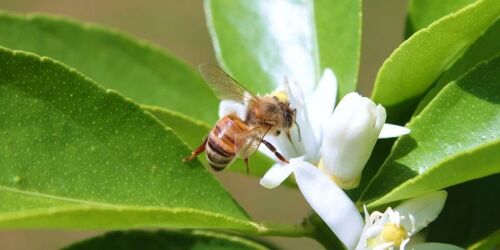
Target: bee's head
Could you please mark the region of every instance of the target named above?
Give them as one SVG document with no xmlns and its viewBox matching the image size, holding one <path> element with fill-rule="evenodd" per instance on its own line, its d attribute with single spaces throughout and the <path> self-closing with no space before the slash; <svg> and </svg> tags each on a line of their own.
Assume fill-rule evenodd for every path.
<svg viewBox="0 0 500 250">
<path fill-rule="evenodd" d="M 286 108 L 285 106 L 282 113 L 283 115 L 283 124 L 282 126 L 287 137 L 293 145 L 293 141 L 292 141 L 290 132 L 293 125 L 296 124 L 298 129 L 299 141 L 301 140 L 301 136 L 300 129 L 297 122 L 296 123 L 297 110 L 293 108 L 292 109 L 288 103 L 287 102 Z"/>
<path fill-rule="evenodd" d="M 296 109 L 292 108 L 288 102 L 280 102 L 279 104 L 281 111 L 280 113 L 282 114 L 282 122 L 281 126 L 284 130 L 288 131 L 292 127 L 295 122 L 297 111 Z"/>
</svg>

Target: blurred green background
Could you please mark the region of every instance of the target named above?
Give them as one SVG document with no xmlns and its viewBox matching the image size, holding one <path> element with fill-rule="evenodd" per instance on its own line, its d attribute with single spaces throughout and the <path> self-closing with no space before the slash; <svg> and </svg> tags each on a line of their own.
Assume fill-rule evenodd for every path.
<svg viewBox="0 0 500 250">
<path fill-rule="evenodd" d="M 216 64 L 209 35 L 205 25 L 202 0 L 147 0 L 143 1 L 117 0 L 100 1 L 96 0 L 0 0 L 0 9 L 25 13 L 39 12 L 56 14 L 112 27 L 130 34 L 138 38 L 152 42 L 164 48 L 193 66 L 206 62 Z M 383 1 L 364 1 L 363 6 L 363 29 L 361 61 L 358 89 L 363 95 L 369 95 L 377 71 L 384 60 L 403 40 L 407 0 L 385 0 Z M 272 190 L 266 190 L 258 185 L 258 179 L 227 172 L 216 175 L 240 203 L 256 220 L 270 220 L 297 224 L 309 210 L 308 205 L 295 190 L 283 187 Z M 0 250 L 46 249 L 56 249 L 77 241 L 102 233 L 100 232 L 21 230 L 17 231 L 0 231 Z M 269 239 L 285 249 L 322 249 L 317 243 L 308 239 L 295 239 L 274 237 Z"/>
</svg>

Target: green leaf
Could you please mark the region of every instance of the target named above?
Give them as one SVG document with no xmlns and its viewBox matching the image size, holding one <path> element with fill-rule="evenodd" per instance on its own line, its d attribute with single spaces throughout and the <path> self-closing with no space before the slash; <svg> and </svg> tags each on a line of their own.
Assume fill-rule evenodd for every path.
<svg viewBox="0 0 500 250">
<path fill-rule="evenodd" d="M 496 248 L 500 243 L 500 229 L 495 232 L 484 239 L 472 245 L 467 249 L 471 250 L 491 250 Z"/>
<path fill-rule="evenodd" d="M 431 0 L 410 0 L 408 4 L 408 11 L 406 29 L 406 37 L 410 37 L 413 33 L 428 26 L 433 22 L 444 16 L 457 11 L 476 0 L 441 0 L 437 1 Z"/>
<path fill-rule="evenodd" d="M 455 80 L 474 66 L 479 63 L 500 54 L 500 31 L 500 20 L 497 20 L 491 27 L 466 50 L 462 57 L 455 62 L 451 67 L 442 74 L 431 89 L 420 102 L 414 114 L 414 116 L 420 113 L 425 106 L 433 99 L 446 84 L 454 80 Z"/>
<path fill-rule="evenodd" d="M 303 223 L 306 228 L 311 228 L 311 234 L 313 238 L 325 247 L 325 249 L 338 249 L 336 250 L 347 249 L 344 245 L 337 237 L 332 231 L 329 227 L 316 213 L 312 213 L 305 219 Z"/>
<path fill-rule="evenodd" d="M 341 97 L 350 92 L 355 91 L 356 87 L 360 60 L 361 35 L 362 17 L 362 5 L 361 0 L 315 0 L 314 5 L 317 39 L 319 46 L 320 61 L 321 69 L 332 68 L 337 78 L 339 89 L 339 96 Z"/>
<path fill-rule="evenodd" d="M 173 129 L 178 136 L 182 139 L 188 144 L 190 148 L 195 148 L 199 146 L 204 139 L 208 134 L 211 128 L 206 122 L 200 121 L 194 119 L 183 115 L 179 113 L 162 108 L 153 106 L 142 105 L 142 108 L 146 110 L 152 114 L 157 118 L 165 125 Z"/>
<path fill-rule="evenodd" d="M 193 149 L 199 146 L 207 136 L 211 128 L 209 125 L 201 121 L 197 121 L 193 119 L 171 111 L 162 108 L 151 106 L 143 106 L 143 108 L 147 110 L 158 118 L 162 123 L 171 128 Z M 264 174 L 274 162 L 269 158 L 259 152 L 257 152 L 251 156 L 249 160 L 250 168 L 250 174 L 256 176 L 263 176 Z M 241 159 L 237 159 L 228 169 L 234 171 L 246 174 L 246 167 Z M 204 153 L 198 158 L 207 168 L 208 166 Z"/>
<path fill-rule="evenodd" d="M 370 183 L 360 199 L 362 203 L 379 198 L 369 206 L 375 206 L 420 195 L 459 183 L 500 172 L 500 157 L 498 153 L 500 149 L 500 101 L 498 93 L 500 93 L 500 56 L 490 61 L 479 65 L 454 82 L 448 84 L 429 104 L 425 109 L 408 124 L 411 133 L 398 139 L 390 155 L 378 173 Z"/>
<path fill-rule="evenodd" d="M 207 122 L 213 122 L 216 117 L 217 106 L 218 102 L 199 74 L 182 62 L 155 46 L 132 38 L 119 32 L 91 24 L 81 23 L 63 18 L 41 15 L 16 15 L 0 12 L 0 45 L 9 48 L 33 52 L 43 56 L 51 57 L 77 69 L 84 74 L 108 88 L 113 89 L 142 104 L 161 106 Z M 198 103 L 192 102 L 196 99 Z"/>
<path fill-rule="evenodd" d="M 384 63 L 377 76 L 372 97 L 376 101 L 385 106 L 388 112 L 388 118 L 394 121 L 405 121 L 401 117 L 410 115 L 418 100 L 440 75 L 446 69 L 484 32 L 491 26 L 500 14 L 500 2 L 496 0 L 479 0 L 455 13 L 441 18 L 428 27 L 420 30 L 402 44 Z"/>
<path fill-rule="evenodd" d="M 251 240 L 237 236 L 214 232 L 198 230 L 181 232 L 169 231 L 158 231 L 156 232 L 140 231 L 111 232 L 99 237 L 91 238 L 64 248 L 66 250 L 85 250 L 90 249 L 95 250 L 114 249 L 127 250 L 142 249 L 146 250 L 191 249 L 198 249 L 231 250 L 235 249 L 248 250 L 261 250 L 272 249 L 267 246 Z"/>
<path fill-rule="evenodd" d="M 497 212 L 500 205 L 500 201 L 498 198 L 498 191 L 500 188 L 500 175 L 495 175 L 468 182 L 449 188 L 446 204 L 438 218 L 428 228 L 426 236 L 429 241 L 445 242 L 465 247 L 486 237 L 490 236 L 492 239 L 485 240 L 492 244 L 495 240 L 494 232 L 498 231 L 500 223 L 500 213 Z M 497 234 L 496 239 L 498 245 L 500 239 Z"/>
<path fill-rule="evenodd" d="M 184 165 L 181 159 L 190 152 L 174 133 L 137 105 L 113 91 L 102 88 L 76 71 L 48 58 L 0 48 L 0 171 L 0 228 L 76 228 L 81 229 L 146 227 L 144 226 L 178 227 L 231 228 L 255 232 L 259 226 L 250 221 L 247 215 L 213 177 L 196 161 Z"/>
<path fill-rule="evenodd" d="M 324 68 L 332 67 L 339 80 L 340 96 L 355 89 L 359 62 L 361 14 L 361 1 L 348 1 L 344 0 L 334 1 L 288 0 L 284 1 L 248 0 L 205 0 L 205 8 L 208 25 L 213 41 L 217 58 L 224 69 L 254 91 L 264 93 L 271 91 L 284 82 L 285 77 L 302 85 L 307 92 L 312 90 L 316 84 Z"/>
</svg>

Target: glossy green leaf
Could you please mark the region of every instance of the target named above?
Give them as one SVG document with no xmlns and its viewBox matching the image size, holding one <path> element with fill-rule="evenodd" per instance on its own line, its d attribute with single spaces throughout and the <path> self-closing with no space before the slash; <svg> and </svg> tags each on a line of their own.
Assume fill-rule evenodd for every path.
<svg viewBox="0 0 500 250">
<path fill-rule="evenodd" d="M 426 236 L 428 241 L 439 242 L 445 242 L 463 247 L 467 247 L 473 243 L 492 235 L 494 232 L 499 230 L 500 220 L 500 213 L 497 212 L 500 205 L 500 201 L 498 198 L 498 190 L 500 190 L 500 174 L 497 174 L 451 187 L 447 189 L 448 194 L 445 206 L 437 219 L 431 223 L 427 230 Z"/>
<path fill-rule="evenodd" d="M 206 122 L 200 121 L 194 119 L 183 115 L 179 113 L 162 108 L 153 106 L 149 106 L 143 105 L 142 107 L 146 110 L 152 114 L 168 127 L 172 128 L 176 134 L 188 144 L 190 148 L 194 149 L 199 146 L 204 139 L 208 134 L 211 128 Z"/>
<path fill-rule="evenodd" d="M 340 95 L 353 90 L 356 82 L 359 63 L 360 37 L 360 29 L 361 25 L 360 14 L 361 5 L 359 1 L 322 1 L 302 0 L 269 1 L 263 0 L 205 0 L 205 7 L 208 24 L 218 61 L 226 70 L 251 89 L 262 94 L 273 90 L 277 86 L 284 82 L 285 77 L 302 85 L 307 92 L 312 90 L 316 84 L 323 69 L 327 67 L 332 67 L 339 80 Z"/>
<path fill-rule="evenodd" d="M 474 66 L 479 63 L 494 57 L 500 54 L 500 31 L 500 20 L 497 20 L 481 37 L 477 39 L 453 65 L 441 75 L 432 88 L 420 102 L 414 114 L 414 116 L 420 113 L 425 106 L 433 99 L 446 84 L 454 80 L 455 80 Z"/>
<path fill-rule="evenodd" d="M 500 77 L 498 73 L 500 69 L 500 56 L 486 63 L 480 64 L 456 81 L 448 84 L 429 104 L 425 109 L 407 125 L 412 130 L 409 135 L 401 137 L 396 143 L 390 155 L 378 173 L 370 183 L 361 198 L 361 202 L 374 201 L 370 206 L 375 206 L 423 194 L 459 183 L 500 172 L 500 108 Z"/>
<path fill-rule="evenodd" d="M 180 157 L 189 153 L 188 149 L 173 132 L 137 105 L 113 91 L 103 89 L 76 71 L 48 58 L 0 48 L 0 162 L 0 228 L 124 228 L 149 226 L 227 228 L 255 231 L 257 227 L 215 179 L 196 161 L 184 165 Z"/>
<path fill-rule="evenodd" d="M 234 250 L 238 249 L 245 250 L 261 250 L 272 249 L 267 246 L 241 237 L 208 231 L 195 230 L 193 231 L 180 232 L 170 231 L 159 231 L 155 232 L 145 231 L 136 231 L 114 232 L 108 233 L 102 236 L 91 238 L 64 248 L 66 250 L 102 250 L 109 249 L 132 250 L 138 249 L 149 250 L 173 250 L 177 249 L 220 250 Z"/>
<path fill-rule="evenodd" d="M 484 32 L 491 26 L 500 14 L 500 2 L 496 0 L 479 0 L 455 13 L 444 17 L 433 23 L 428 27 L 420 30 L 402 44 L 384 63 L 377 76 L 372 97 L 375 101 L 385 105 L 388 112 L 388 118 L 392 120 L 404 120 L 399 117 L 409 116 L 420 97 L 434 82 L 440 75 L 445 70 Z"/>
<path fill-rule="evenodd" d="M 437 1 L 433 0 L 410 0 L 408 4 L 408 10 L 406 28 L 406 37 L 409 37 L 415 32 L 430 25 L 433 22 L 444 16 L 457 11 L 476 0 L 441 0 Z"/>
<path fill-rule="evenodd" d="M 339 95 L 341 97 L 349 92 L 355 91 L 357 82 L 360 60 L 362 13 L 362 5 L 361 0 L 314 0 L 314 11 L 316 23 L 316 27 L 317 39 L 319 46 L 320 61 L 321 69 L 328 68 L 332 68 L 337 78 Z"/>
<path fill-rule="evenodd" d="M 32 52 L 58 60 L 76 69 L 108 88 L 114 89 L 140 103 L 144 104 L 161 106 L 177 112 L 209 122 L 213 122 L 216 118 L 217 100 L 197 72 L 157 47 L 142 41 L 136 40 L 119 32 L 95 25 L 77 22 L 63 18 L 41 15 L 16 15 L 0 12 L 0 46 Z M 197 100 L 198 104 L 192 101 Z"/>
</svg>

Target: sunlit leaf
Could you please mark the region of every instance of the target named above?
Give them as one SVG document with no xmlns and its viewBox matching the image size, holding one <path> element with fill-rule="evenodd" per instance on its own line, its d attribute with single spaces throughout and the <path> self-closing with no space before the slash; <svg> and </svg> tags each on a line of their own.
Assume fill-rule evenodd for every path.
<svg viewBox="0 0 500 250">
<path fill-rule="evenodd" d="M 424 107 L 433 99 L 446 84 L 456 79 L 469 70 L 474 66 L 482 61 L 484 61 L 494 57 L 500 54 L 500 31 L 500 20 L 497 20 L 483 35 L 474 42 L 455 63 L 440 76 L 432 88 L 419 103 L 414 115 L 416 115 L 421 112 Z"/>
<path fill-rule="evenodd" d="M 423 194 L 463 182 L 500 172 L 500 108 L 500 77 L 498 73 L 500 69 L 500 56 L 486 63 L 480 64 L 456 81 L 448 84 L 429 104 L 425 109 L 407 125 L 412 130 L 409 135 L 401 137 L 396 143 L 389 157 L 364 192 L 361 198 L 362 203 L 375 200 L 370 206 L 375 206 Z"/>
<path fill-rule="evenodd" d="M 457 11 L 476 0 L 441 0 L 437 1 L 433 0 L 410 0 L 408 3 L 408 11 L 406 27 L 406 37 L 410 37 L 413 33 L 419 30 L 428 26 L 433 22 L 444 16 Z"/>
<path fill-rule="evenodd" d="M 205 5 L 208 25 L 212 38 L 218 61 L 226 70 L 252 90 L 262 94 L 273 90 L 277 86 L 283 83 L 285 78 L 297 82 L 304 87 L 306 94 L 314 88 L 323 69 L 329 66 L 333 69 L 339 80 L 340 96 L 355 89 L 359 62 L 361 20 L 360 19 L 361 5 L 360 1 L 319 1 L 303 0 L 299 1 L 287 0 L 280 1 L 252 0 L 206 0 Z"/>
<path fill-rule="evenodd" d="M 500 14 L 500 2 L 495 0 L 479 0 L 455 13 L 445 16 L 426 28 L 420 30 L 400 45 L 384 63 L 377 76 L 372 97 L 375 101 L 384 105 L 388 112 L 388 119 L 395 121 L 406 121 L 405 117 L 410 117 L 414 107 L 425 92 L 444 71 L 484 32 L 493 24 Z"/>
<path fill-rule="evenodd" d="M 104 89 L 74 70 L 51 59 L 22 52 L 0 49 L 0 147 L 0 228 L 77 228 L 81 229 L 142 227 L 147 226 L 178 227 L 230 228 L 255 231 L 257 226 L 249 220 L 247 215 L 213 177 L 196 160 L 187 165 L 180 159 L 190 151 L 173 132 L 136 104 L 113 91 Z"/>
<path fill-rule="evenodd" d="M 81 23 L 63 18 L 36 14 L 32 15 L 17 15 L 0 12 L 0 46 L 32 52 L 58 60 L 78 70 L 107 88 L 113 89 L 142 104 L 161 106 L 186 115 L 209 122 L 215 122 L 218 102 L 213 94 L 196 71 L 156 46 L 132 38 L 119 32 L 93 24 Z"/>
</svg>

